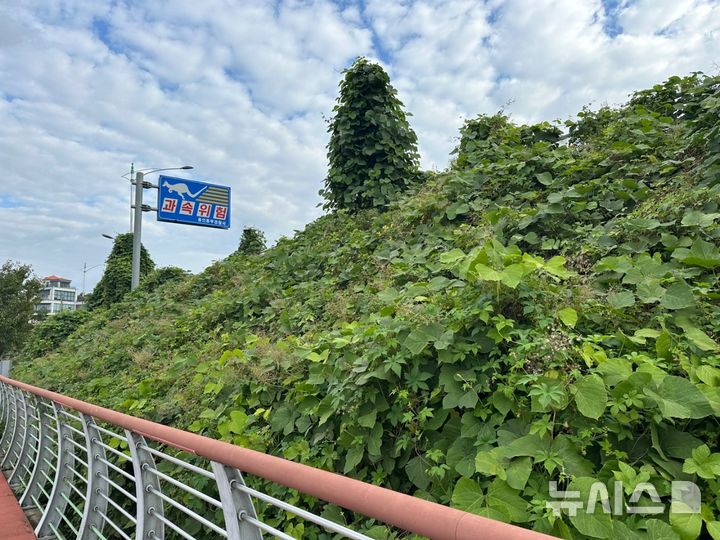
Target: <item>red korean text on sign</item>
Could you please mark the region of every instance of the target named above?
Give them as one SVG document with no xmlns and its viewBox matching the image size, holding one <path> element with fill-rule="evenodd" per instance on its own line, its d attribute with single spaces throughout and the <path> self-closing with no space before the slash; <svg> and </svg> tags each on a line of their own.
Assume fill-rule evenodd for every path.
<svg viewBox="0 0 720 540">
<path fill-rule="evenodd" d="M 195 203 L 193 202 L 192 202 L 187 201 L 183 202 L 180 209 L 180 213 L 186 215 L 193 215 Z"/>
<path fill-rule="evenodd" d="M 201 217 L 208 217 L 211 215 L 212 205 L 203 203 L 199 205 L 197 215 Z"/>
<path fill-rule="evenodd" d="M 162 211 L 165 212 L 175 213 L 177 209 L 177 205 L 178 201 L 177 199 L 169 198 L 165 198 L 163 202 Z"/>
</svg>

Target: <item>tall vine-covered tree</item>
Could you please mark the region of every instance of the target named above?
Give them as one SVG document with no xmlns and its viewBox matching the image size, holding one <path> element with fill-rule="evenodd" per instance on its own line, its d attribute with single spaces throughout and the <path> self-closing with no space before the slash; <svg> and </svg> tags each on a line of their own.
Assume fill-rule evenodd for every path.
<svg viewBox="0 0 720 540">
<path fill-rule="evenodd" d="M 381 66 L 360 57 L 344 73 L 344 77 L 340 84 L 340 91 L 328 129 L 331 134 L 328 150 L 329 169 L 324 188 L 320 192 L 326 199 L 325 208 L 346 208 L 353 211 L 363 208 L 384 206 L 409 185 L 417 181 L 419 160 L 416 135 L 409 125 L 403 103 L 399 100 L 387 74 Z"/>
<path fill-rule="evenodd" d="M 30 266 L 7 261 L 0 268 L 0 359 L 6 354 L 17 350 L 22 346 L 31 328 L 30 320 L 32 319 L 41 286 L 39 281 L 34 277 Z"/>
<path fill-rule="evenodd" d="M 106 262 L 105 272 L 88 299 L 87 304 L 89 308 L 108 307 L 122 299 L 124 295 L 130 291 L 132 271 L 132 253 L 133 233 L 124 233 L 116 236 L 112 250 Z M 142 245 L 141 250 L 140 275 L 141 279 L 154 270 L 155 265 L 146 249 Z"/>
<path fill-rule="evenodd" d="M 266 248 L 266 242 L 265 237 L 262 231 L 253 227 L 245 227 L 243 231 L 237 252 L 236 253 L 248 255 L 252 255 L 262 253 Z"/>
</svg>

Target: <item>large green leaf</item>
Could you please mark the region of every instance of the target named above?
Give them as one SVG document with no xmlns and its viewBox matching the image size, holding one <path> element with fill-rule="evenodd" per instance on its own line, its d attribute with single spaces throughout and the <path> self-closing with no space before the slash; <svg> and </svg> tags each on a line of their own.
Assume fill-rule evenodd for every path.
<svg viewBox="0 0 720 540">
<path fill-rule="evenodd" d="M 715 351 L 720 350 L 720 346 L 714 341 L 704 332 L 695 326 L 685 317 L 677 317 L 674 322 L 684 330 L 685 337 L 694 345 L 703 351 Z"/>
<path fill-rule="evenodd" d="M 597 419 L 602 415 L 606 407 L 608 396 L 603 380 L 598 374 L 593 374 L 584 377 L 577 382 L 576 387 L 575 401 L 579 411 L 585 416 L 590 418 Z"/>
<path fill-rule="evenodd" d="M 453 491 L 451 499 L 454 507 L 467 512 L 479 513 L 484 506 L 485 498 L 481 486 L 469 478 L 461 477 L 457 482 Z"/>
<path fill-rule="evenodd" d="M 423 490 L 427 488 L 430 483 L 430 479 L 426 472 L 429 465 L 422 457 L 416 456 L 409 461 L 405 466 L 405 470 L 409 478 L 414 485 Z"/>
<path fill-rule="evenodd" d="M 599 501 L 590 511 L 585 505 L 589 499 L 592 486 L 598 481 L 594 478 L 588 477 L 578 477 L 569 484 L 568 491 L 578 491 L 580 495 L 579 501 L 583 503 L 583 506 L 577 509 L 576 515 L 570 515 L 569 518 L 574 527 L 582 534 L 592 538 L 597 538 L 604 539 L 613 537 L 613 526 L 610 514 L 605 513 Z M 577 499 L 573 498 L 573 502 L 577 502 Z"/>
<path fill-rule="evenodd" d="M 500 479 L 496 479 L 490 485 L 487 491 L 486 499 L 488 506 L 497 510 L 507 515 L 510 522 L 521 523 L 527 521 L 530 517 L 527 511 L 528 503 L 523 498 L 519 496 L 519 491 L 513 489 L 504 481 Z"/>
<path fill-rule="evenodd" d="M 568 326 L 572 328 L 576 325 L 578 319 L 578 315 L 575 309 L 568 307 L 558 310 L 558 316 L 563 323 Z"/>
<path fill-rule="evenodd" d="M 616 309 L 620 309 L 631 306 L 635 304 L 635 298 L 632 292 L 628 291 L 619 291 L 608 295 L 608 302 L 612 307 Z"/>
<path fill-rule="evenodd" d="M 692 266 L 696 266 L 709 269 L 713 269 L 720 266 L 720 252 L 715 245 L 698 237 L 693 243 L 690 249 L 686 248 L 678 248 L 673 252 L 672 257 L 677 259 L 686 264 Z"/>
<path fill-rule="evenodd" d="M 687 283 L 681 281 L 675 283 L 668 288 L 660 302 L 662 306 L 668 309 L 675 310 L 693 307 L 695 304 L 695 300 L 692 289 Z"/>
<path fill-rule="evenodd" d="M 644 389 L 646 394 L 654 399 L 663 416 L 667 418 L 701 418 L 713 414 L 712 406 L 703 393 L 692 383 L 687 379 L 676 376 L 667 376 L 663 381 L 656 392 L 648 388 Z"/>
<path fill-rule="evenodd" d="M 416 328 L 410 332 L 403 343 L 404 346 L 411 352 L 416 355 L 420 353 L 426 348 L 429 343 L 442 339 L 446 329 L 441 325 L 436 322 Z"/>
<path fill-rule="evenodd" d="M 645 524 L 647 535 L 647 540 L 680 540 L 680 537 L 668 523 L 657 519 L 649 519 Z"/>
<path fill-rule="evenodd" d="M 700 514 L 691 512 L 689 507 L 683 503 L 673 502 L 670 509 L 669 516 L 670 523 L 675 532 L 677 532 L 681 540 L 694 540 L 699 537 L 702 525 L 702 520 Z"/>
</svg>

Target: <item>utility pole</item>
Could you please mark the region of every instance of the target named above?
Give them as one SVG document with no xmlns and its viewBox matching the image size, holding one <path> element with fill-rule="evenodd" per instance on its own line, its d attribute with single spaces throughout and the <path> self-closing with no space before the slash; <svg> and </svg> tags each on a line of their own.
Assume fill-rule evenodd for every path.
<svg viewBox="0 0 720 540">
<path fill-rule="evenodd" d="M 133 192 L 133 187 L 135 178 L 135 174 L 134 163 L 131 163 L 130 178 L 131 185 L 130 188 L 130 231 L 134 230 L 133 229 L 133 210 L 132 206 Z"/>
<path fill-rule="evenodd" d="M 136 289 L 139 284 L 140 277 L 141 242 L 143 202 L 144 182 L 144 172 L 137 172 L 133 183 L 135 187 L 134 220 L 133 227 L 133 244 L 132 267 L 131 290 Z"/>
</svg>

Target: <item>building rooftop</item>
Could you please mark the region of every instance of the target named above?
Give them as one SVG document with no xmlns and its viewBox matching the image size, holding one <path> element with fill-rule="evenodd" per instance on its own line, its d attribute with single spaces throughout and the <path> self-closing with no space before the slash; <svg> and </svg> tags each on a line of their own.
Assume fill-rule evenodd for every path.
<svg viewBox="0 0 720 540">
<path fill-rule="evenodd" d="M 51 275 L 46 277 L 41 280 L 44 281 L 62 281 L 71 282 L 71 280 L 66 278 L 59 277 L 55 275 Z"/>
</svg>

